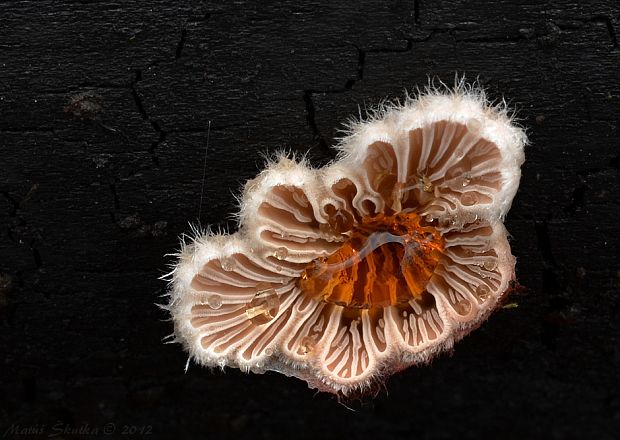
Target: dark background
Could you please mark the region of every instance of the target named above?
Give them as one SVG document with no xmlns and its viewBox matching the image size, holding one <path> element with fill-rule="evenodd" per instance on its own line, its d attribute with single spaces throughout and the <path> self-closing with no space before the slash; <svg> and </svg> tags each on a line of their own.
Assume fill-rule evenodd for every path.
<svg viewBox="0 0 620 440">
<path fill-rule="evenodd" d="M 620 438 L 620 298 L 620 236 L 617 226 L 620 202 L 620 6 L 616 0 L 578 1 L 478 1 L 420 0 L 383 2 L 240 2 L 1 1 L 0 12 L 0 427 L 5 438 L 38 438 L 78 429 L 93 435 L 64 434 L 55 438 L 101 438 L 107 422 L 116 426 L 112 438 L 140 437 L 141 432 L 153 438 L 366 438 L 465 439 L 496 438 Z M 500 309 L 479 329 L 429 366 L 409 369 L 391 378 L 379 396 L 349 403 L 353 413 L 330 395 L 316 394 L 300 381 L 277 374 L 247 375 L 234 370 L 212 372 L 192 364 L 185 375 L 186 355 L 179 345 L 164 345 L 161 339 L 173 330 L 166 314 L 155 306 L 166 289 L 162 276 L 190 222 L 197 223 L 208 122 L 211 126 L 201 224 L 233 229 L 234 193 L 263 166 L 263 154 L 284 149 L 308 155 L 315 166 L 332 159 L 334 139 L 347 117 L 386 98 L 402 97 L 404 89 L 426 85 L 430 74 L 452 84 L 456 72 L 481 81 L 495 100 L 505 95 L 531 136 L 520 189 L 507 220 L 521 288 L 509 301 L 519 307 Z M 43 431 L 40 436 L 15 432 L 25 428 Z"/>
</svg>

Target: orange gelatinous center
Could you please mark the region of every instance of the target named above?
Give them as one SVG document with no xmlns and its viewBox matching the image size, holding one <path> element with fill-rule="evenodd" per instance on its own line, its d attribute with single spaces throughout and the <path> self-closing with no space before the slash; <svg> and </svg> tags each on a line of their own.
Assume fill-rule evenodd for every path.
<svg viewBox="0 0 620 440">
<path fill-rule="evenodd" d="M 335 252 L 328 257 L 316 259 L 307 266 L 299 279 L 298 284 L 303 293 L 326 302 L 355 309 L 367 309 L 402 304 L 416 298 L 420 298 L 437 265 L 443 251 L 444 245 L 442 237 L 432 225 L 422 225 L 420 216 L 414 213 L 399 213 L 388 216 L 382 214 L 369 218 L 363 218 L 349 234 L 349 239 Z"/>
</svg>

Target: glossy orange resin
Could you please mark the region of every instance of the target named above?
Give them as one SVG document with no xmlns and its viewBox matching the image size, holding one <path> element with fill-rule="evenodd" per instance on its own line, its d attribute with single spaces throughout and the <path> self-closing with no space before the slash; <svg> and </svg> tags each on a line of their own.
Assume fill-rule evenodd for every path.
<svg viewBox="0 0 620 440">
<path fill-rule="evenodd" d="M 405 303 L 415 298 L 420 298 L 435 269 L 444 247 L 443 240 L 435 228 L 422 225 L 420 217 L 413 213 L 400 213 L 390 216 L 380 215 L 370 218 L 364 218 L 349 234 L 349 239 L 334 253 L 328 257 L 315 260 L 308 265 L 300 277 L 298 285 L 305 294 L 327 302 L 355 309 L 366 309 L 401 304 Z"/>
</svg>

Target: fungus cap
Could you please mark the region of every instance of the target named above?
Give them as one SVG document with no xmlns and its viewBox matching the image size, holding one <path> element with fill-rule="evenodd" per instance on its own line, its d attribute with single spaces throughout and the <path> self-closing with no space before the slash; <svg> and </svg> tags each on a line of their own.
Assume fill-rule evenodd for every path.
<svg viewBox="0 0 620 440">
<path fill-rule="evenodd" d="M 386 105 L 365 121 L 352 123 L 348 135 L 340 142 L 338 159 L 324 168 L 312 169 L 304 162 L 281 156 L 245 186 L 240 200 L 239 231 L 233 234 L 199 234 L 191 243 L 183 245 L 171 276 L 170 309 L 177 339 L 182 342 L 194 360 L 207 366 L 230 366 L 253 372 L 276 371 L 305 380 L 315 389 L 346 394 L 366 389 L 391 373 L 431 359 L 480 324 L 503 299 L 516 272 L 503 221 L 518 187 L 526 135 L 514 124 L 504 107 L 489 105 L 482 91 L 461 85 L 451 92 L 432 90 L 397 105 Z"/>
</svg>

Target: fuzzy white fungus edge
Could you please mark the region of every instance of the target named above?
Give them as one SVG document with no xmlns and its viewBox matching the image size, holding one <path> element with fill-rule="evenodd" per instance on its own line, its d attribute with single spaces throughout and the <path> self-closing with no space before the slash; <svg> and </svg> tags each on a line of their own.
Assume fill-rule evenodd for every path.
<svg viewBox="0 0 620 440">
<path fill-rule="evenodd" d="M 326 391 L 347 393 L 365 390 L 392 372 L 411 365 L 428 362 L 438 353 L 450 349 L 454 343 L 482 323 L 497 306 L 514 278 L 515 260 L 506 241 L 498 246 L 498 259 L 502 280 L 496 295 L 478 309 L 471 319 L 457 320 L 447 310 L 447 303 L 436 294 L 438 313 L 449 328 L 439 339 L 413 350 L 395 343 L 384 355 L 371 359 L 372 367 L 362 376 L 349 380 L 333 377 L 315 360 L 301 361 L 285 354 L 279 345 L 285 335 L 275 335 L 270 343 L 273 349 L 270 356 L 264 355 L 248 360 L 241 357 L 234 349 L 215 352 L 202 346 L 203 331 L 191 324 L 192 307 L 201 300 L 191 287 L 192 280 L 207 262 L 234 254 L 243 254 L 258 264 L 273 252 L 273 246 L 260 240 L 261 218 L 256 214 L 271 189 L 279 185 L 290 185 L 303 188 L 312 205 L 315 218 L 323 222 L 328 220 L 320 201 L 329 196 L 328 186 L 347 172 L 360 167 L 366 156 L 367 147 L 377 140 L 395 144 L 400 133 L 423 127 L 438 121 L 449 121 L 464 124 L 479 124 L 480 136 L 495 144 L 501 153 L 502 187 L 492 204 L 460 207 L 458 214 L 473 215 L 494 225 L 495 234 L 508 235 L 501 223 L 509 209 L 518 187 L 527 139 L 524 130 L 517 125 L 504 104 L 492 105 L 479 87 L 466 85 L 462 80 L 452 89 L 430 87 L 415 96 L 406 98 L 403 103 L 384 103 L 364 120 L 350 122 L 346 134 L 338 143 L 338 159 L 322 169 L 312 169 L 304 159 L 297 161 L 284 156 L 270 162 L 265 170 L 246 184 L 239 199 L 239 231 L 231 235 L 196 230 L 194 236 L 182 242 L 176 263 L 168 276 L 170 282 L 169 303 L 165 306 L 171 313 L 175 329 L 175 341 L 181 342 L 195 361 L 209 367 L 236 366 L 245 371 L 263 372 L 271 370 L 306 380 L 311 386 Z M 309 261 L 316 257 L 316 253 L 290 252 L 289 259 L 298 262 Z M 292 282 L 299 272 L 285 268 L 280 276 Z M 386 339 L 397 340 L 388 328 Z M 271 271 L 273 263 L 264 263 Z"/>
</svg>

